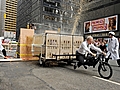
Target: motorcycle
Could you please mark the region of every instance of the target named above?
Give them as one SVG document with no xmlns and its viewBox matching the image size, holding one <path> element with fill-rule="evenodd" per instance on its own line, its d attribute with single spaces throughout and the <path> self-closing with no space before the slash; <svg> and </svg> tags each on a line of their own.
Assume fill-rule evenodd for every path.
<svg viewBox="0 0 120 90">
<path fill-rule="evenodd" d="M 106 59 L 104 55 L 102 54 L 96 54 L 96 57 L 95 57 L 90 54 L 88 54 L 85 59 L 84 61 L 84 65 L 82 65 L 86 68 L 85 69 L 87 69 L 86 66 L 86 65 L 89 66 L 93 66 L 94 69 L 97 64 L 98 63 L 99 63 L 98 67 L 98 71 L 99 75 L 103 78 L 108 79 L 112 77 L 113 71 L 109 63 L 105 62 Z M 110 54 L 107 59 L 109 59 L 111 54 Z M 75 64 L 74 67 L 76 66 Z"/>
</svg>

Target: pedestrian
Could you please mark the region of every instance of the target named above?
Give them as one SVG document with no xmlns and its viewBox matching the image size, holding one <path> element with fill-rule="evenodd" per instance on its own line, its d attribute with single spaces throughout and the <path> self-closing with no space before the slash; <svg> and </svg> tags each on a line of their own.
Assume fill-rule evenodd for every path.
<svg viewBox="0 0 120 90">
<path fill-rule="evenodd" d="M 96 47 L 99 47 L 100 43 L 98 39 L 96 39 L 94 43 Z"/>
<path fill-rule="evenodd" d="M 4 59 L 7 59 L 6 51 L 2 45 L 2 41 L 4 38 L 5 37 L 0 37 L 0 52 L 1 50 L 4 56 Z"/>
<path fill-rule="evenodd" d="M 99 47 L 102 51 L 106 52 L 106 47 L 107 47 L 103 41 Z"/>
<path fill-rule="evenodd" d="M 119 42 L 119 58 L 120 56 L 120 38 L 118 38 Z M 117 63 L 120 67 L 120 60 L 117 60 Z"/>
<path fill-rule="evenodd" d="M 93 37 L 92 36 L 88 36 L 86 40 L 87 41 L 82 42 L 82 43 L 79 47 L 79 48 L 76 52 L 76 58 L 79 62 L 78 63 L 74 65 L 74 69 L 76 69 L 77 65 L 79 68 L 82 64 L 86 70 L 87 68 L 84 64 L 85 57 L 86 53 L 88 53 L 94 56 L 95 56 L 97 55 L 93 53 L 90 49 L 90 48 L 94 50 L 104 54 L 105 55 L 106 55 L 101 49 L 95 46 L 94 47 L 93 41 Z"/>
<path fill-rule="evenodd" d="M 119 60 L 119 51 L 118 53 L 119 48 L 119 44 L 118 40 L 115 36 L 115 33 L 113 32 L 109 32 L 109 36 L 110 38 L 108 40 L 108 45 L 107 49 L 108 53 L 109 53 L 112 55 L 109 57 L 113 59 L 111 60 Z M 104 60 L 107 62 L 108 62 L 108 59 Z"/>
<path fill-rule="evenodd" d="M 119 57 L 120 55 L 120 38 L 118 38 L 119 44 Z"/>
<path fill-rule="evenodd" d="M 106 46 L 107 48 L 108 46 L 108 40 L 104 40 L 104 42 Z"/>
</svg>

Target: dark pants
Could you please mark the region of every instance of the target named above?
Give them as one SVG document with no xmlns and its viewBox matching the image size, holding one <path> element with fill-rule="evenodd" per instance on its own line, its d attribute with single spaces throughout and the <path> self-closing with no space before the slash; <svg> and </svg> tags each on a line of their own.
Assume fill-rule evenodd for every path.
<svg viewBox="0 0 120 90">
<path fill-rule="evenodd" d="M 85 55 L 80 54 L 77 50 L 76 53 L 76 59 L 80 62 L 78 64 L 84 65 L 84 63 Z"/>
<path fill-rule="evenodd" d="M 120 48 L 119 50 L 119 58 L 120 56 Z"/>
<path fill-rule="evenodd" d="M 2 52 L 5 57 L 6 57 L 6 50 L 4 49 L 3 48 Z"/>
</svg>

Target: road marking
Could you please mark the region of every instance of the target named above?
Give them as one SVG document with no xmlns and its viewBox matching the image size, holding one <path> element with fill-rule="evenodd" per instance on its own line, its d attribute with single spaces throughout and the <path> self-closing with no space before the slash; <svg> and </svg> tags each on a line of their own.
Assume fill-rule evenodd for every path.
<svg viewBox="0 0 120 90">
<path fill-rule="evenodd" d="M 100 80 L 101 80 L 111 83 L 115 84 L 120 86 L 120 83 L 109 80 L 97 77 L 98 76 L 91 76 Z"/>
</svg>

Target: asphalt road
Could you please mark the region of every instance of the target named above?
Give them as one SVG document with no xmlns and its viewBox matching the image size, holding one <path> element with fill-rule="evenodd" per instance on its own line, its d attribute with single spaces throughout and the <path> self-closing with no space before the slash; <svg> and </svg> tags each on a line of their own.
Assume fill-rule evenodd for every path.
<svg viewBox="0 0 120 90">
<path fill-rule="evenodd" d="M 41 67 L 38 62 L 39 61 L 30 61 L 26 62 L 0 62 L 0 90 L 120 90 L 120 67 L 118 67 L 115 61 L 110 61 L 110 63 L 113 69 L 113 77 L 108 80 L 100 78 L 100 77 L 97 71 L 97 67 L 95 68 L 89 67 L 88 69 L 84 69 L 81 65 L 81 67 L 76 69 L 75 71 L 73 68 L 73 66 L 62 65 L 58 66 L 46 67 Z"/>
</svg>

